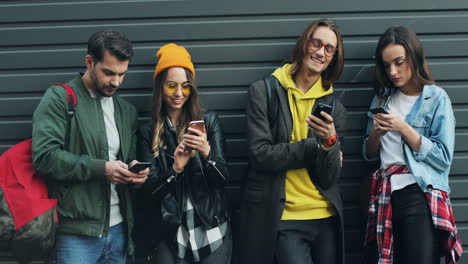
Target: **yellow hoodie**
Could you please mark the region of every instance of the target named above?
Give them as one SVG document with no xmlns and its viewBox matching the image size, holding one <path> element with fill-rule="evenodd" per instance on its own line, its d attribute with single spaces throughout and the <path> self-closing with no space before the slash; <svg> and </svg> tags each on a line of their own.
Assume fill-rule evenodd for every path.
<svg viewBox="0 0 468 264">
<path fill-rule="evenodd" d="M 329 217 L 335 214 L 331 203 L 321 194 L 312 181 L 306 168 L 301 169 L 288 170 L 286 174 L 285 190 L 286 194 L 286 201 L 285 208 L 282 215 L 282 220 L 299 220 L 320 219 Z M 311 112 L 316 99 L 332 93 L 334 88 L 327 90 L 323 87 L 321 77 L 317 81 L 306 93 L 303 93 L 295 84 L 290 73 L 291 64 L 285 64 L 283 67 L 276 69 L 272 75 L 276 77 L 280 83 L 287 91 L 290 110 L 292 115 L 293 127 L 290 143 L 296 142 L 306 138 L 309 130 L 306 121 L 307 117 Z"/>
</svg>

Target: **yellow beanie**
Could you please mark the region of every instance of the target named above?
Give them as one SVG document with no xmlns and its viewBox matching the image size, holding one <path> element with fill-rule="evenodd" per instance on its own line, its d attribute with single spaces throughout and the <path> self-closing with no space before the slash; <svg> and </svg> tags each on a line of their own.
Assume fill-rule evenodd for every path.
<svg viewBox="0 0 468 264">
<path fill-rule="evenodd" d="M 195 76 L 194 66 L 191 60 L 191 56 L 185 48 L 172 43 L 167 44 L 160 48 L 156 55 L 159 59 L 159 60 L 155 68 L 154 80 L 158 74 L 164 70 L 171 67 L 182 67 L 187 69 L 191 71 L 194 76 Z"/>
</svg>

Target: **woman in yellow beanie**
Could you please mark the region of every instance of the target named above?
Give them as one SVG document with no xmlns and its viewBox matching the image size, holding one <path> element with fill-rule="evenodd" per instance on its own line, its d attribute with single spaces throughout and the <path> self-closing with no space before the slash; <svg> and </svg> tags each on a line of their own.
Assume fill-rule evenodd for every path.
<svg viewBox="0 0 468 264">
<path fill-rule="evenodd" d="M 221 125 L 215 113 L 202 111 L 199 100 L 199 94 L 195 80 L 195 71 L 190 55 L 184 47 L 172 43 L 161 47 L 157 54 L 158 60 L 154 75 L 155 84 L 153 92 L 152 119 L 140 128 L 137 154 L 139 159 L 151 162 L 150 174 L 140 193 L 144 201 L 150 200 L 153 209 L 144 211 L 144 219 L 151 222 L 142 225 L 148 238 L 146 243 L 156 245 L 150 257 L 155 263 L 198 263 L 215 264 L 230 263 L 232 244 L 227 203 L 224 188 L 228 175 L 227 165 L 224 156 L 224 137 Z M 189 125 L 191 121 L 205 121 L 196 129 Z"/>
</svg>

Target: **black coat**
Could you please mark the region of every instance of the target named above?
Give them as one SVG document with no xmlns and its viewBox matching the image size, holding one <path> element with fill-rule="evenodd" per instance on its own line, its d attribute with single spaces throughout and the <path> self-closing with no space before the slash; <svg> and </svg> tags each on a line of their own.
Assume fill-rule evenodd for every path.
<svg viewBox="0 0 468 264">
<path fill-rule="evenodd" d="M 228 221 L 229 217 L 224 186 L 228 177 L 228 170 L 224 155 L 224 137 L 221 125 L 216 114 L 208 111 L 204 116 L 208 142 L 211 148 L 209 156 L 206 160 L 197 152 L 191 159 L 181 174 L 177 175 L 172 168 L 174 151 L 178 144 L 175 133 L 167 120 L 164 126 L 165 131 L 164 136 L 165 147 L 161 148 L 159 156 L 154 158 L 152 150 L 153 129 L 150 121 L 140 126 L 137 148 L 137 160 L 151 162 L 150 171 L 148 178 L 136 195 L 135 203 L 138 209 L 136 222 L 142 226 L 138 231 L 139 241 L 149 242 L 152 246 L 144 245 L 149 249 L 155 246 L 160 238 L 174 240 L 175 233 L 182 220 L 182 211 L 189 196 L 191 200 L 195 211 L 207 230 Z"/>
<path fill-rule="evenodd" d="M 338 225 L 340 237 L 338 248 L 340 263 L 344 262 L 342 203 L 341 195 L 338 184 L 338 179 L 341 173 L 340 158 L 341 138 L 331 150 L 326 151 L 319 147 L 317 139 L 309 131 L 309 137 L 294 143 L 289 143 L 292 130 L 292 120 L 286 90 L 280 86 L 276 88 L 279 102 L 279 110 L 275 117 L 276 121 L 274 126 L 271 130 L 267 113 L 268 105 L 264 80 L 260 80 L 254 83 L 249 89 L 249 99 L 247 107 L 247 119 L 248 149 L 250 161 L 248 174 L 244 180 L 241 203 L 240 230 L 239 256 L 241 264 L 269 264 L 273 263 L 277 232 L 285 204 L 285 184 L 286 172 L 291 169 L 307 168 L 312 181 L 320 191 L 334 206 L 338 215 L 339 221 Z M 338 136 L 343 135 L 344 124 L 346 111 L 342 105 L 337 99 L 333 116 Z M 332 95 L 328 95 L 316 100 L 314 107 L 321 102 L 329 103 Z M 276 133 L 276 138 L 272 135 Z"/>
</svg>

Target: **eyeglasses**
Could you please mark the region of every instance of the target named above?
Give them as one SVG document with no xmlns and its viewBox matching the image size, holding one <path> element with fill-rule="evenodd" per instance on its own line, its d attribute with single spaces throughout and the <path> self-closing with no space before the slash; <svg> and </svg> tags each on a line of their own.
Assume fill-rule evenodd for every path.
<svg viewBox="0 0 468 264">
<path fill-rule="evenodd" d="M 169 81 L 165 83 L 164 87 L 168 93 L 175 93 L 177 90 L 179 86 L 179 85 L 177 82 Z M 190 83 L 186 82 L 181 84 L 181 90 L 184 95 L 190 95 L 192 91 L 193 87 L 194 86 Z"/>
<path fill-rule="evenodd" d="M 309 47 L 315 52 L 319 50 L 323 47 L 324 47 L 325 56 L 326 55 L 330 57 L 334 55 L 336 51 L 336 47 L 332 46 L 334 45 L 326 44 L 328 45 L 323 44 L 321 40 L 320 39 L 312 38 L 309 41 L 310 45 Z"/>
</svg>

